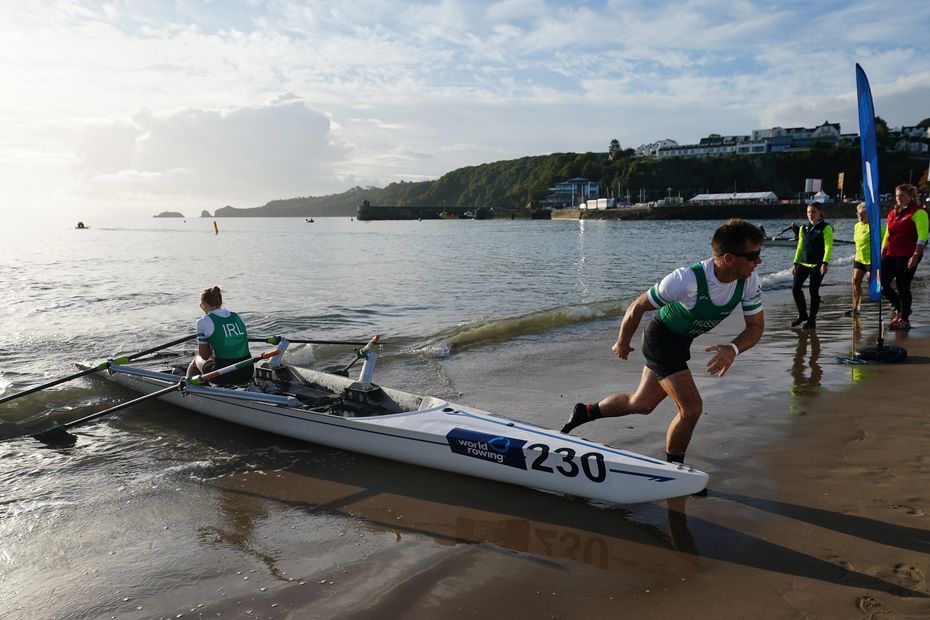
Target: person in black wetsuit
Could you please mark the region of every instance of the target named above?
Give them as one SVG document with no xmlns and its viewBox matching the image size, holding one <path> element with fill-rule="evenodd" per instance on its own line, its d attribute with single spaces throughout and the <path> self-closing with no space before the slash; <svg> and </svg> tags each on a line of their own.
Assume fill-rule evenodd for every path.
<svg viewBox="0 0 930 620">
<path fill-rule="evenodd" d="M 798 311 L 798 317 L 791 323 L 791 327 L 801 327 L 805 329 L 816 329 L 816 318 L 820 304 L 819 290 L 822 280 L 827 273 L 833 245 L 833 227 L 823 219 L 822 204 L 813 201 L 807 208 L 808 223 L 801 227 L 796 253 L 791 271 L 793 278 L 792 292 Z M 810 277 L 809 287 L 811 300 L 809 313 L 803 290 L 804 283 Z"/>
</svg>

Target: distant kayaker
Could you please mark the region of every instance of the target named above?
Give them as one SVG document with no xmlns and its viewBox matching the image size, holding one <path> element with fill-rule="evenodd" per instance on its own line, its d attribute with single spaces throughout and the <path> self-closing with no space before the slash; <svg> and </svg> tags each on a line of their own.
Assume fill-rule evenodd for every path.
<svg viewBox="0 0 930 620">
<path fill-rule="evenodd" d="M 805 329 L 815 329 L 820 303 L 819 291 L 822 280 L 827 274 L 833 246 L 833 227 L 823 219 L 822 204 L 813 201 L 807 208 L 808 223 L 801 227 L 796 252 L 791 270 L 793 278 L 792 292 L 798 312 L 796 319 L 791 323 L 791 327 L 801 327 Z M 810 277 L 809 289 L 811 299 L 809 312 L 803 290 L 804 283 Z"/>
<path fill-rule="evenodd" d="M 188 367 L 187 376 L 202 374 L 228 366 L 251 357 L 248 345 L 247 329 L 239 315 L 221 307 L 223 303 L 220 287 L 215 286 L 200 292 L 200 307 L 204 314 L 196 323 L 198 353 Z M 252 367 L 247 367 L 219 377 L 212 382 L 222 385 L 246 383 L 252 379 Z"/>
<path fill-rule="evenodd" d="M 639 385 L 634 393 L 615 393 L 598 402 L 576 404 L 569 420 L 561 430 L 565 434 L 580 425 L 599 418 L 651 413 L 668 395 L 679 409 L 666 432 L 666 457 L 669 462 L 683 462 L 694 429 L 703 411 L 702 399 L 687 364 L 693 339 L 715 327 L 740 305 L 746 326 L 731 342 L 708 346 L 705 351 L 715 353 L 706 365 L 707 373 L 723 376 L 741 353 L 755 345 L 763 335 L 764 321 L 760 284 L 755 269 L 761 262 L 761 248 L 765 237 L 757 226 L 743 220 L 733 219 L 717 229 L 712 238 L 712 258 L 677 269 L 636 299 L 626 310 L 613 351 L 620 359 L 626 360 L 632 350 L 631 342 L 645 312 L 659 309 L 644 330 L 642 348 L 645 364 Z"/>
<path fill-rule="evenodd" d="M 76 226 L 77 229 L 84 229 L 86 228 L 85 224 L 81 221 L 79 221 Z"/>
</svg>

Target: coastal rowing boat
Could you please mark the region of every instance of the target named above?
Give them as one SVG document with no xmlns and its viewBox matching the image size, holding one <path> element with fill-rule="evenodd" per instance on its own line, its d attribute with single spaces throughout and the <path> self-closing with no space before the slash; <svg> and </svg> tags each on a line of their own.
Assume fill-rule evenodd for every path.
<svg viewBox="0 0 930 620">
<path fill-rule="evenodd" d="M 253 385 L 230 387 L 189 385 L 161 396 L 164 401 L 209 416 L 283 436 L 408 463 L 539 489 L 614 503 L 636 503 L 692 494 L 705 489 L 709 475 L 688 465 L 668 463 L 434 397 L 379 386 L 371 382 L 377 353 L 369 346 L 358 381 L 324 371 L 282 364 L 280 355 L 256 365 Z M 171 371 L 117 364 L 99 372 L 106 377 L 137 392 L 149 394 L 179 381 Z"/>
</svg>

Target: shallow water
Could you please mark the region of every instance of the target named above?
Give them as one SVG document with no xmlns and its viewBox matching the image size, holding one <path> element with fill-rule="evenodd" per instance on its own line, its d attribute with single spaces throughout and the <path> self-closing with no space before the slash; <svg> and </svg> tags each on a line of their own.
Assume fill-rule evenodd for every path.
<svg viewBox="0 0 930 620">
<path fill-rule="evenodd" d="M 384 384 L 450 398 L 547 426 L 557 426 L 571 402 L 635 384 L 640 365 L 618 363 L 608 350 L 627 302 L 675 267 L 706 256 L 715 222 L 440 221 L 371 223 L 319 217 L 315 219 L 220 219 L 217 235 L 209 219 L 90 222 L 90 231 L 37 223 L 0 232 L 0 284 L 7 294 L 0 304 L 0 387 L 15 392 L 73 371 L 73 363 L 143 349 L 194 331 L 199 289 L 217 283 L 228 307 L 243 314 L 251 334 L 362 340 L 377 332 L 386 338 L 376 379 Z M 182 613 L 234 615 L 249 604 L 274 618 L 313 602 L 337 613 L 399 586 L 422 562 L 463 561 L 471 553 L 554 563 L 575 572 L 661 580 L 667 564 L 630 561 L 630 547 L 673 550 L 685 544 L 693 561 L 709 553 L 737 559 L 742 537 L 715 534 L 702 540 L 693 515 L 691 530 L 663 506 L 610 507 L 388 462 L 249 431 L 152 401 L 82 428 L 75 448 L 48 449 L 29 439 L 0 443 L 0 609 L 5 617 L 160 617 Z M 770 248 L 761 266 L 770 327 L 762 344 L 726 380 L 699 379 L 710 412 L 693 444 L 697 466 L 711 470 L 716 483 L 741 489 L 754 472 L 752 445 L 770 443 L 820 389 L 839 388 L 853 380 L 853 370 L 829 364 L 851 344 L 836 303 L 815 337 L 782 328 L 791 313 L 786 288 L 791 250 Z M 17 420 L 54 410 L 69 419 L 127 400 L 125 389 L 88 377 L 0 406 L 0 417 Z M 586 436 L 653 455 L 659 455 L 669 410 L 623 424 L 598 422 Z M 293 347 L 293 359 L 316 364 L 348 360 L 350 349 L 334 346 Z M 838 296 L 845 295 L 850 251 L 841 248 L 825 284 Z M 792 409 L 767 420 L 765 403 L 777 400 L 790 390 Z M 836 222 L 840 238 L 852 227 L 852 220 Z M 773 233 L 790 222 L 764 221 Z M 715 339 L 739 330 L 731 321 Z M 859 340 L 871 338 L 867 321 Z"/>
</svg>

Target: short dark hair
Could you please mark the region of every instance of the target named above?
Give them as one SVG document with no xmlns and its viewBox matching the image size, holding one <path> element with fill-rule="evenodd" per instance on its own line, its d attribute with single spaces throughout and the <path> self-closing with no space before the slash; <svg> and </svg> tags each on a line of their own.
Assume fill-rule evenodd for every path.
<svg viewBox="0 0 930 620">
<path fill-rule="evenodd" d="M 734 218 L 717 228 L 710 243 L 714 257 L 720 257 L 727 253 L 741 253 L 746 251 L 747 244 L 761 245 L 766 237 L 757 226 L 745 220 Z"/>
</svg>

